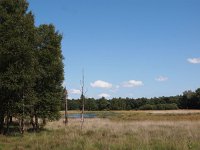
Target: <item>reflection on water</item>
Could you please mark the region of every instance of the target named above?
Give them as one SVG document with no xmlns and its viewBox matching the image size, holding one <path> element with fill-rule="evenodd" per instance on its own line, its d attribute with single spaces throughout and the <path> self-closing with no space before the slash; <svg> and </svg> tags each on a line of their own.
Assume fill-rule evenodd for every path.
<svg viewBox="0 0 200 150">
<path fill-rule="evenodd" d="M 84 116 L 84 118 L 96 118 L 97 117 L 96 114 L 90 113 L 85 113 Z M 81 118 L 81 114 L 75 113 L 73 114 L 68 114 L 68 118 Z"/>
</svg>

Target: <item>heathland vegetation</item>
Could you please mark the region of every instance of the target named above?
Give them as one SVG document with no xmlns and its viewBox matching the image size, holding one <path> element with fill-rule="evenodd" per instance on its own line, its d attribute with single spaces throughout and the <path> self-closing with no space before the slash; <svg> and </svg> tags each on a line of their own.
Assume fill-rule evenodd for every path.
<svg viewBox="0 0 200 150">
<path fill-rule="evenodd" d="M 49 122 L 41 132 L 37 133 L 26 132 L 23 137 L 16 133 L 12 136 L 0 136 L 0 149 L 4 150 L 17 149 L 15 150 L 32 149 L 32 150 L 37 149 L 46 150 L 50 149 L 73 150 L 196 150 L 200 149 L 200 110 L 171 110 L 169 111 L 102 111 L 96 112 L 100 118 L 86 119 L 85 120 L 83 128 L 81 130 L 81 119 L 69 119 L 68 125 L 66 127 L 63 122 L 64 116 L 58 121 Z M 71 113 L 81 113 L 78 111 L 68 112 Z"/>
</svg>

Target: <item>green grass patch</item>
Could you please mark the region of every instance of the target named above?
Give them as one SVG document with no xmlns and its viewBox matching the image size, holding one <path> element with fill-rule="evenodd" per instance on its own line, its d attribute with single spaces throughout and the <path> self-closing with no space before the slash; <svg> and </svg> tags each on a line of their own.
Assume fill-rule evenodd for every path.
<svg viewBox="0 0 200 150">
<path fill-rule="evenodd" d="M 3 150 L 4 146 L 5 145 L 0 144 L 0 150 Z"/>
</svg>

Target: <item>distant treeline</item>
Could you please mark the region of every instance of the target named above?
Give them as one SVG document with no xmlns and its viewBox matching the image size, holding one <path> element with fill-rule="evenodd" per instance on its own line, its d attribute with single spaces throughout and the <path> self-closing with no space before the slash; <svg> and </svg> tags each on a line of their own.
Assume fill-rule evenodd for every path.
<svg viewBox="0 0 200 150">
<path fill-rule="evenodd" d="M 166 97 L 156 97 L 148 99 L 149 98 L 136 98 L 138 99 L 130 98 L 113 98 L 109 100 L 103 97 L 99 99 L 89 98 L 85 98 L 85 110 L 91 111 L 100 110 L 165 110 L 186 109 L 200 109 L 200 88 L 195 91 L 196 92 L 190 91 L 186 91 L 181 95 Z M 79 99 L 76 100 L 74 99 L 70 100 L 68 100 L 68 109 L 71 110 L 77 110 L 81 109 L 81 100 Z M 64 111 L 64 105 L 63 103 L 62 108 Z"/>
</svg>

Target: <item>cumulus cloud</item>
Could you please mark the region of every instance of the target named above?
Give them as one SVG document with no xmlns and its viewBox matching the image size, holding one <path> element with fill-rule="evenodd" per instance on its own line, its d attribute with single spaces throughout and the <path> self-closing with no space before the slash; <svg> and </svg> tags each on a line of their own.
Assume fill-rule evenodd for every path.
<svg viewBox="0 0 200 150">
<path fill-rule="evenodd" d="M 77 89 L 72 89 L 68 92 L 70 92 L 70 94 L 74 94 L 79 95 L 81 94 L 81 91 Z"/>
<path fill-rule="evenodd" d="M 169 78 L 164 76 L 160 76 L 155 79 L 155 80 L 161 82 L 169 80 L 167 79 Z"/>
<path fill-rule="evenodd" d="M 98 97 L 102 97 L 109 98 L 110 96 L 110 95 L 106 93 L 102 93 L 98 95 Z"/>
<path fill-rule="evenodd" d="M 125 82 L 121 85 L 124 87 L 128 87 L 129 88 L 143 86 L 144 85 L 142 81 L 132 80 L 130 80 Z"/>
<path fill-rule="evenodd" d="M 120 86 L 118 85 L 117 85 L 111 89 L 110 92 L 115 93 L 119 90 Z"/>
<path fill-rule="evenodd" d="M 99 88 L 112 88 L 112 84 L 101 80 L 98 80 L 90 84 L 92 87 Z"/>
<path fill-rule="evenodd" d="M 187 60 L 189 63 L 196 64 L 200 64 L 200 58 L 188 58 Z"/>
</svg>

